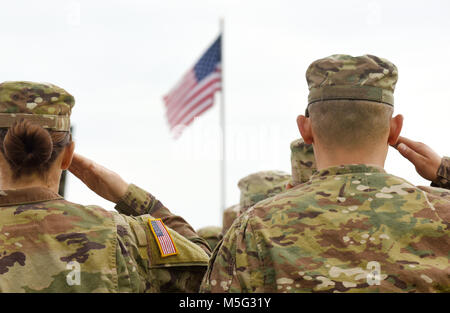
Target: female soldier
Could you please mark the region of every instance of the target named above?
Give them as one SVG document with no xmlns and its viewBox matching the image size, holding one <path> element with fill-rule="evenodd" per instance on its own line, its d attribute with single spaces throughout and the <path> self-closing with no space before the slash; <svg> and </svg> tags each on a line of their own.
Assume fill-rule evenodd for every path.
<svg viewBox="0 0 450 313">
<path fill-rule="evenodd" d="M 64 90 L 54 85 L 29 82 L 4 82 L 0 87 L 0 292 L 197 292 L 207 265 L 209 247 L 181 217 L 174 215 L 150 194 L 132 184 L 128 184 L 118 175 L 74 153 L 74 144 L 71 139 L 69 118 L 75 99 Z M 67 201 L 57 194 L 61 172 L 67 168 L 95 192 L 106 199 L 116 203 L 115 209 L 120 213 L 105 210 L 97 206 L 85 206 Z"/>
</svg>

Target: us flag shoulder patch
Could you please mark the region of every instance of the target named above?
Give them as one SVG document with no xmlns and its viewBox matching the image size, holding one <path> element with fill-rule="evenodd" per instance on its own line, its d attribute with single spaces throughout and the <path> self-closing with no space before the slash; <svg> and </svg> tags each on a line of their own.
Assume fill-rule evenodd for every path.
<svg viewBox="0 0 450 313">
<path fill-rule="evenodd" d="M 148 219 L 149 225 L 156 240 L 161 254 L 161 257 L 165 257 L 178 254 L 178 251 L 172 238 L 169 232 L 164 224 L 161 219 Z"/>
</svg>

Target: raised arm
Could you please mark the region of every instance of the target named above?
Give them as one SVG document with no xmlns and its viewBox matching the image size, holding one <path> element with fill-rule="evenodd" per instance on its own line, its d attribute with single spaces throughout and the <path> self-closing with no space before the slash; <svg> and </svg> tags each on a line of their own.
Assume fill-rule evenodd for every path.
<svg viewBox="0 0 450 313">
<path fill-rule="evenodd" d="M 149 214 L 155 218 L 161 218 L 165 225 L 174 230 L 181 235 L 198 245 L 208 254 L 212 253 L 206 241 L 199 236 L 197 234 L 190 224 L 185 221 L 182 217 L 173 214 L 158 200 L 151 194 L 135 185 L 126 182 L 116 173 L 100 165 L 93 161 L 75 153 L 69 170 L 93 191 L 103 198 L 112 202 L 116 203 L 115 209 L 120 213 L 127 215 L 134 216 Z"/>
<path fill-rule="evenodd" d="M 415 167 L 419 175 L 428 180 L 431 181 L 431 186 L 450 189 L 450 157 L 441 157 L 427 145 L 423 143 L 414 141 L 405 137 L 399 137 L 398 143 L 395 147 L 400 153 L 404 157 L 410 161 Z"/>
</svg>

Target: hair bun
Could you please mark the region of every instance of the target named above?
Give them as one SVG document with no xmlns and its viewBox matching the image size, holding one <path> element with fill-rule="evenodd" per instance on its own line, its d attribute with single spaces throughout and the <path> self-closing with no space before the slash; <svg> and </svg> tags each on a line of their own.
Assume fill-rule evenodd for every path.
<svg viewBox="0 0 450 313">
<path fill-rule="evenodd" d="M 23 168 L 38 167 L 48 161 L 52 155 L 53 145 L 52 139 L 48 131 L 42 127 L 29 121 L 23 119 L 14 123 L 9 129 L 6 134 L 3 144 L 5 155 L 8 160 L 17 166 Z"/>
</svg>

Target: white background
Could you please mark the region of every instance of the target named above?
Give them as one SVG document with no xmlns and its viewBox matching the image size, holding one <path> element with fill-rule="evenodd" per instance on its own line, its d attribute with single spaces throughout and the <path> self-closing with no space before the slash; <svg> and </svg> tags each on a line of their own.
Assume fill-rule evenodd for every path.
<svg viewBox="0 0 450 313">
<path fill-rule="evenodd" d="M 220 190 L 220 137 L 218 133 L 219 110 L 217 105 L 203 115 L 175 142 L 170 135 L 162 98 L 214 40 L 219 33 L 219 17 L 225 18 L 224 59 L 228 158 L 227 206 L 239 202 L 237 180 L 255 171 L 275 169 L 290 171 L 290 142 L 299 136 L 295 121 L 297 115 L 304 112 L 308 92 L 304 74 L 309 64 L 316 59 L 337 53 L 356 55 L 371 54 L 391 60 L 399 68 L 399 80 L 395 93 L 395 110 L 405 116 L 403 135 L 426 143 L 442 155 L 449 155 L 450 71 L 450 5 L 448 1 L 248 1 L 238 0 L 214 1 L 210 0 L 120 1 L 22 1 L 2 1 L 0 5 L 0 80 L 25 80 L 51 82 L 68 90 L 77 99 L 71 119 L 75 129 L 76 151 L 118 172 L 126 180 L 136 184 L 151 192 L 175 213 L 183 216 L 196 228 L 208 225 L 221 225 Z M 69 174 L 67 199 L 82 204 L 97 204 L 112 210 L 113 204 L 97 196 Z M 413 166 L 401 158 L 396 151 L 391 149 L 386 164 L 386 170 L 415 184 L 429 184 L 416 174 Z"/>
</svg>

